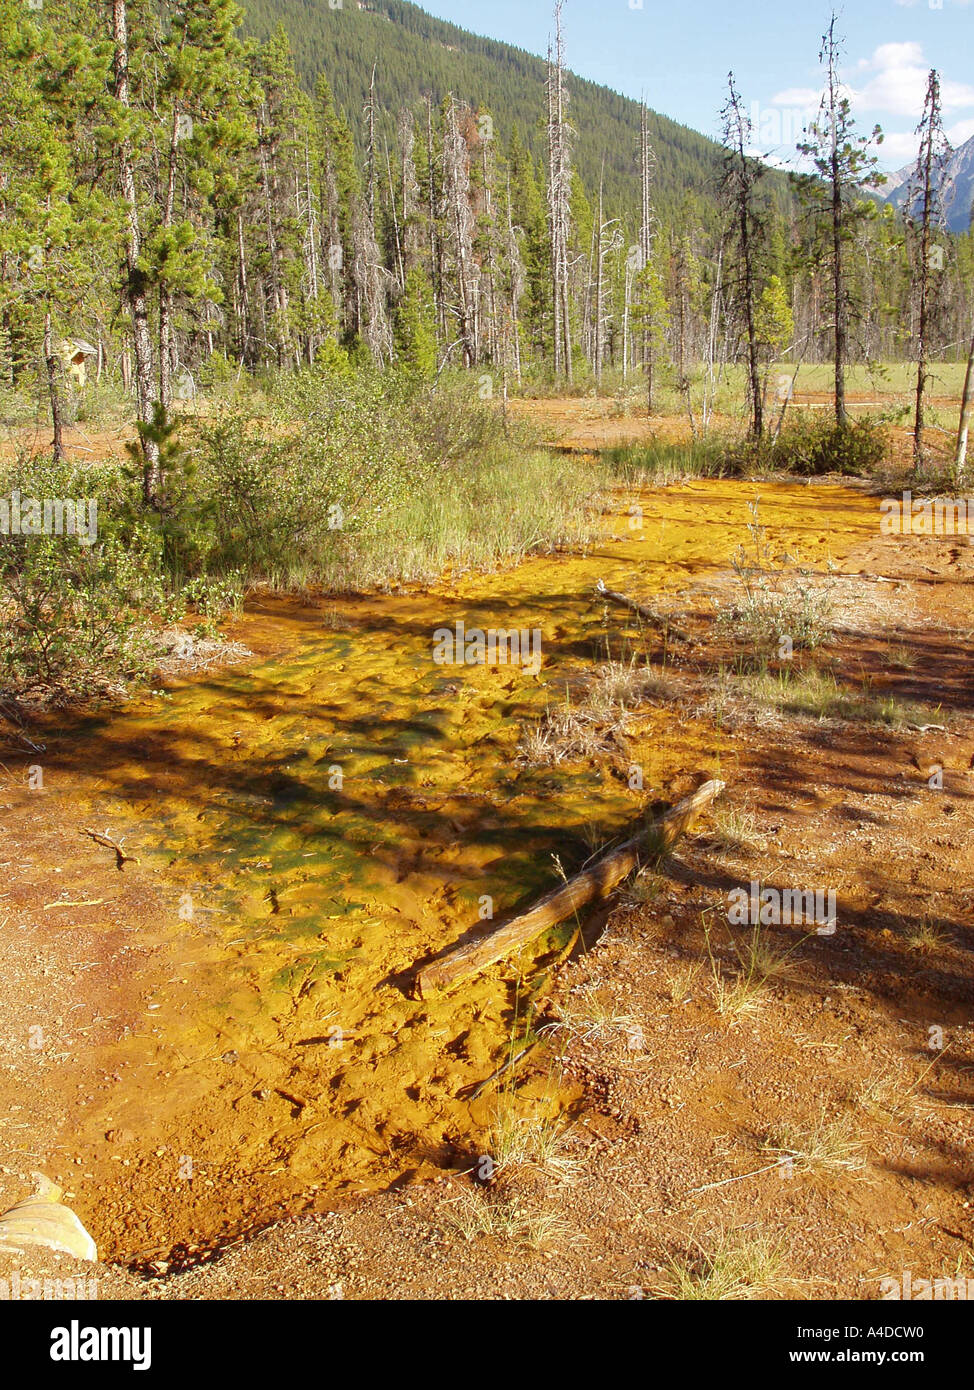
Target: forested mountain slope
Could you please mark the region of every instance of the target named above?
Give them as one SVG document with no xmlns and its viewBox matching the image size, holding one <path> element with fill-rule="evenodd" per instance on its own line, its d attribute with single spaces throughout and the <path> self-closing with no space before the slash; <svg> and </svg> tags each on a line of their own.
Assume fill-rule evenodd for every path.
<svg viewBox="0 0 974 1390">
<path fill-rule="evenodd" d="M 460 100 L 492 113 L 501 139 L 506 142 L 515 123 L 537 159 L 543 154 L 545 60 L 512 46 L 479 36 L 428 15 L 406 0 L 370 0 L 365 8 L 346 0 L 342 9 L 331 9 L 327 0 L 243 0 L 248 31 L 265 40 L 280 22 L 289 34 L 296 68 L 309 91 L 320 73 L 327 75 L 338 106 L 343 107 L 360 149 L 364 135 L 361 113 L 376 64 L 377 103 L 386 113 L 420 105 L 428 92 L 438 104 L 450 90 Z M 639 103 L 571 74 L 569 115 L 577 133 L 574 158 L 589 193 L 597 189 L 604 158 L 606 202 L 617 213 L 639 213 Z M 699 217 L 713 201 L 720 170 L 720 148 L 716 143 L 658 113 L 650 114 L 650 133 L 658 161 L 654 199 L 659 215 L 669 223 L 688 194 Z M 789 197 L 785 178 L 774 174 L 767 181 L 783 199 Z M 719 109 L 725 93 L 714 92 L 714 109 Z M 651 105 L 652 89 L 648 79 L 647 99 Z M 570 33 L 567 60 L 571 67 Z"/>
</svg>

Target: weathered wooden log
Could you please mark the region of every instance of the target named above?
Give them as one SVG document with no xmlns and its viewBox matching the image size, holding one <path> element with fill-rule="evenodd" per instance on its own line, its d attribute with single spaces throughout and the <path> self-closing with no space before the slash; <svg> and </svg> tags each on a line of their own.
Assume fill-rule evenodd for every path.
<svg viewBox="0 0 974 1390">
<path fill-rule="evenodd" d="M 685 641 L 689 640 L 688 634 L 672 623 L 668 617 L 645 605 L 619 592 L 607 588 L 600 578 L 595 589 L 600 597 L 626 607 L 654 626 L 661 627 L 671 634 Z"/>
<path fill-rule="evenodd" d="M 422 997 L 446 988 L 487 968 L 593 900 L 604 898 L 647 857 L 664 853 L 680 838 L 700 812 L 723 791 L 725 783 L 712 779 L 648 824 L 645 829 L 545 896 L 527 912 L 516 917 L 482 938 L 458 948 L 421 970 L 416 979 L 417 994 Z"/>
</svg>

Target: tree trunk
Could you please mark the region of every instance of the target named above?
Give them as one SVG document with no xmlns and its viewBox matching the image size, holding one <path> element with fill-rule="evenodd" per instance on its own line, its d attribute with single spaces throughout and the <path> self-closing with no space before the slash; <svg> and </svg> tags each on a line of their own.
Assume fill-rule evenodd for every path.
<svg viewBox="0 0 974 1390">
<path fill-rule="evenodd" d="M 919 294 L 917 344 L 917 372 L 913 448 L 915 477 L 920 475 L 924 463 L 924 415 L 925 395 L 928 379 L 928 326 L 931 292 L 931 238 L 937 195 L 936 187 L 937 139 L 940 128 L 940 106 L 939 83 L 936 72 L 931 71 L 923 120 L 923 139 L 918 163 L 922 168 L 922 217 L 919 253 Z M 907 207 L 908 216 L 913 210 Z"/>
<path fill-rule="evenodd" d="M 755 282 L 750 232 L 750 217 L 746 199 L 742 194 L 741 221 L 742 254 L 744 269 L 745 313 L 748 341 L 748 359 L 750 388 L 752 395 L 752 434 L 759 440 L 763 434 L 763 408 L 755 317 Z M 747 157 L 742 150 L 742 160 Z"/>
<path fill-rule="evenodd" d="M 132 325 L 138 419 L 145 425 L 151 424 L 153 417 L 153 354 L 148 305 L 143 275 L 138 265 L 142 244 L 141 227 L 134 171 L 128 140 L 124 138 L 119 143 L 119 177 L 127 214 L 126 274 L 124 294 L 129 309 Z M 126 112 L 130 107 L 128 75 L 128 49 L 126 0 L 112 0 L 114 59 L 114 96 Z M 144 437 L 140 440 L 143 458 L 143 500 L 148 506 L 154 502 L 161 488 L 158 444 Z"/>
<path fill-rule="evenodd" d="M 847 421 L 845 370 L 847 338 L 843 252 L 843 213 L 841 167 L 836 134 L 836 91 L 837 75 L 830 59 L 830 88 L 832 147 L 831 164 L 833 269 L 834 371 L 834 406 L 836 423 L 843 427 Z"/>
<path fill-rule="evenodd" d="M 666 853 L 699 815 L 724 789 L 724 783 L 713 779 L 649 824 L 644 830 L 544 897 L 530 910 L 478 940 L 455 949 L 443 958 L 426 966 L 417 976 L 416 990 L 420 998 L 426 998 L 436 990 L 448 988 L 497 962 L 595 899 L 603 899 L 645 859 Z"/>
<path fill-rule="evenodd" d="M 308 334 L 308 364 L 313 366 L 317 347 L 318 305 L 320 290 L 317 225 L 311 169 L 309 142 L 306 135 L 305 142 L 305 190 L 307 202 L 308 248 L 307 257 L 307 266 L 309 285 L 309 295 L 313 308 Z"/>
<path fill-rule="evenodd" d="M 172 391 L 171 382 L 173 351 L 172 335 L 173 311 L 173 296 L 171 287 L 162 279 L 159 290 L 159 401 L 164 410 L 169 410 Z M 162 223 L 164 228 L 170 228 L 173 221 L 180 118 L 178 103 L 174 101 L 169 143 L 167 180 Z"/>
<path fill-rule="evenodd" d="M 598 228 L 595 251 L 597 265 L 596 273 L 593 358 L 597 391 L 601 389 L 603 365 L 602 356 L 603 288 L 603 203 L 604 157 L 600 176 L 598 215 L 597 224 Z"/>
<path fill-rule="evenodd" d="M 238 277 L 237 281 L 239 346 L 241 360 L 245 362 L 249 361 L 249 327 L 248 284 L 242 210 L 238 207 L 236 215 L 238 251 Z"/>
<path fill-rule="evenodd" d="M 966 457 L 971 416 L 974 402 L 974 336 L 972 336 L 963 389 L 955 461 L 955 477 L 958 482 L 963 480 L 966 464 Z"/>
<path fill-rule="evenodd" d="M 63 442 L 63 419 L 59 380 L 62 368 L 61 360 L 54 347 L 53 341 L 51 312 L 48 310 L 45 316 L 45 324 L 43 346 L 51 411 L 53 431 L 52 448 L 54 463 L 61 464 L 66 458 Z"/>
</svg>

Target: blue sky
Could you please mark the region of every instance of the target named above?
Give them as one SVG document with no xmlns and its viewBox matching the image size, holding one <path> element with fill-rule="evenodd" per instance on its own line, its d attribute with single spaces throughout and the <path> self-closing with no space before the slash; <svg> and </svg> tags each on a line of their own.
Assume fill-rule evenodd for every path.
<svg viewBox="0 0 974 1390">
<path fill-rule="evenodd" d="M 754 123 L 756 147 L 775 161 L 791 157 L 795 139 L 807 114 L 815 110 L 820 83 L 817 55 L 830 12 L 828 0 L 600 0 L 565 0 L 566 56 L 570 69 L 634 98 L 644 97 L 651 107 L 711 136 L 718 132 L 717 112 L 726 94 L 727 72 L 732 68 Z M 894 170 L 911 159 L 916 147 L 913 132 L 920 114 L 929 68 L 938 68 L 943 86 L 945 124 L 955 146 L 974 135 L 974 0 L 847 0 L 839 6 L 839 33 L 846 39 L 844 76 L 862 127 L 881 125 L 887 138 L 880 152 L 884 166 Z M 417 0 L 426 11 L 469 29 L 544 55 L 552 27 L 551 0 Z"/>
</svg>

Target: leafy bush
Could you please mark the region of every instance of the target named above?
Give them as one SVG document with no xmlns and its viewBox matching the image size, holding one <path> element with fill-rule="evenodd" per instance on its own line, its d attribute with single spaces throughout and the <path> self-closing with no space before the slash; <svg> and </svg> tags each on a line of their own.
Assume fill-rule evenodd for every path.
<svg viewBox="0 0 974 1390">
<path fill-rule="evenodd" d="M 732 446 L 727 453 L 728 471 L 736 475 L 758 471 L 783 471 L 805 476 L 836 474 L 848 476 L 867 476 L 882 464 L 888 453 L 889 439 L 885 427 L 868 418 L 848 421 L 840 426 L 831 416 L 821 417 L 794 416 L 775 442 L 768 435 L 760 440 L 745 439 Z"/>
<path fill-rule="evenodd" d="M 602 459 L 611 475 L 631 481 L 643 477 L 660 485 L 692 477 L 735 477 L 756 473 L 787 472 L 808 476 L 836 473 L 848 476 L 865 476 L 875 471 L 887 457 L 890 439 L 884 426 L 870 419 L 851 420 L 841 427 L 831 418 L 811 418 L 795 416 L 776 441 L 767 433 L 759 440 L 716 435 L 683 441 L 652 440 L 643 444 L 619 446 L 602 451 Z"/>
<path fill-rule="evenodd" d="M 311 583 L 349 543 L 349 539 L 374 527 L 384 509 L 406 495 L 425 469 L 421 450 L 378 391 L 355 381 L 307 373 L 279 389 L 271 419 L 254 419 L 243 405 L 227 405 L 214 417 L 193 422 L 185 439 L 197 471 L 196 504 L 202 509 L 212 504 L 213 534 L 209 553 L 200 560 L 200 572 L 239 571 L 246 582 Z"/>
<path fill-rule="evenodd" d="M 118 464 L 86 469 L 23 456 L 0 477 L 0 494 L 7 502 L 15 490 L 24 499 L 82 499 L 97 503 L 98 538 L 65 534 L 0 536 L 0 618 L 5 636 L 0 655 L 0 693 L 19 699 L 42 699 L 62 703 L 99 693 L 121 693 L 129 681 L 146 676 L 153 666 L 151 638 L 155 616 L 167 612 L 156 538 L 144 528 L 127 526 L 118 503 L 126 484 Z"/>
<path fill-rule="evenodd" d="M 880 466 L 888 454 L 889 438 L 884 427 L 867 418 L 847 421 L 844 425 L 838 425 L 831 418 L 802 420 L 792 424 L 779 440 L 776 451 L 782 466 L 805 477 L 833 473 L 854 476 L 866 476 Z"/>
<path fill-rule="evenodd" d="M 199 614 L 209 619 L 221 619 L 232 613 L 240 613 L 243 605 L 243 586 L 240 574 L 232 573 L 222 576 L 202 575 L 184 584 L 180 597 L 186 602 L 191 603 Z"/>
<path fill-rule="evenodd" d="M 375 578 L 377 552 L 404 543 L 425 548 L 431 561 L 452 548 L 445 534 L 454 535 L 450 511 L 469 510 L 464 499 L 478 490 L 473 475 L 502 456 L 509 466 L 531 450 L 529 432 L 515 429 L 509 438 L 495 403 L 478 399 L 467 387 L 444 385 L 433 391 L 397 374 L 334 372 L 330 370 L 307 370 L 269 383 L 270 407 L 259 419 L 242 404 L 226 404 L 213 417 L 184 422 L 181 438 L 196 471 L 193 491 L 197 516 L 211 518 L 213 532 L 209 549 L 197 556 L 196 574 L 239 572 L 243 582 L 350 584 Z M 510 526 L 495 506 L 488 509 L 503 533 L 477 548 L 493 553 L 502 548 Z M 491 493 L 478 501 L 482 508 L 497 496 L 499 470 L 492 470 Z M 511 507 L 519 506 L 516 477 L 503 490 Z M 440 514 L 437 536 L 430 530 L 436 511 Z M 381 573 L 397 568 L 390 556 Z M 447 494 L 454 498 L 450 509 L 441 505 Z M 523 542 L 521 526 L 514 549 Z"/>
<path fill-rule="evenodd" d="M 0 692 L 19 698 L 40 696 L 58 703 L 96 694 L 121 693 L 129 681 L 147 676 L 153 665 L 150 612 L 164 602 L 144 559 L 115 539 L 87 549 L 66 538 L 29 537 L 0 551 L 0 604 L 6 636 L 0 658 Z"/>
</svg>

